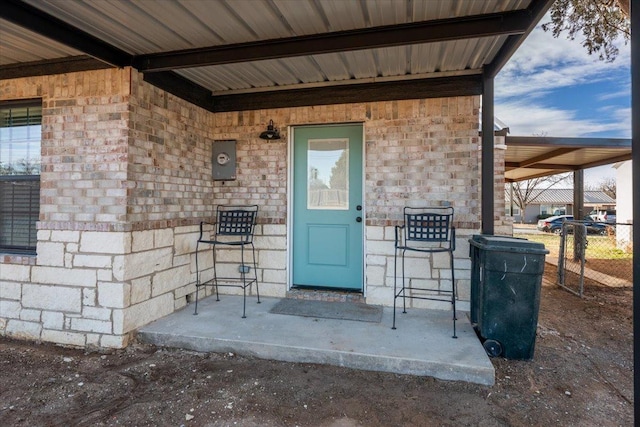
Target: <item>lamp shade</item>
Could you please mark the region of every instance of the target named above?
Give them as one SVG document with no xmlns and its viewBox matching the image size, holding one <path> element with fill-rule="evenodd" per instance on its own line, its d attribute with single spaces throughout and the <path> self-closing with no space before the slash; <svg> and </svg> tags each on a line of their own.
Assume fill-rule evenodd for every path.
<svg viewBox="0 0 640 427">
<path fill-rule="evenodd" d="M 274 125 L 273 120 L 270 120 L 266 130 L 261 133 L 260 136 L 261 139 L 270 140 L 276 140 L 281 138 L 278 129 L 274 128 Z"/>
</svg>

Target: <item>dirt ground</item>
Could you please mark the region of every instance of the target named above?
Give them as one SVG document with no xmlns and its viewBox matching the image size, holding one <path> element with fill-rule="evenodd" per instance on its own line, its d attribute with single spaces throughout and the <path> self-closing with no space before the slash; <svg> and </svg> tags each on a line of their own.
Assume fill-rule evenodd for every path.
<svg viewBox="0 0 640 427">
<path fill-rule="evenodd" d="M 492 360 L 496 369 L 496 385 L 491 387 L 419 377 L 360 371 L 328 366 L 267 361 L 227 354 L 201 354 L 187 351 L 162 349 L 137 343 L 124 350 L 100 353 L 0 339 L 0 426 L 116 426 L 315 426 L 330 427 L 375 426 L 633 426 L 632 294 L 630 289 L 606 288 L 587 283 L 585 297 L 581 299 L 550 284 L 543 287 L 534 361 Z M 547 266 L 545 276 L 552 280 L 556 276 L 553 267 Z"/>
</svg>

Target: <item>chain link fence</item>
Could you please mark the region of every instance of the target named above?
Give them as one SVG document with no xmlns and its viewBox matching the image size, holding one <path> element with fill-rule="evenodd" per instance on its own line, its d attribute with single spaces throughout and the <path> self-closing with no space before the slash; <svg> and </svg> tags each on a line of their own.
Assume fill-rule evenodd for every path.
<svg viewBox="0 0 640 427">
<path fill-rule="evenodd" d="M 559 242 L 557 284 L 578 295 L 583 296 L 585 280 L 591 283 L 617 287 L 631 287 L 633 282 L 632 271 L 633 252 L 632 239 L 632 224 L 612 224 L 588 221 L 567 221 L 563 224 Z"/>
<path fill-rule="evenodd" d="M 524 232 L 523 228 L 516 236 L 543 243 L 550 252 L 545 261 L 558 266 L 557 277 L 557 284 L 571 292 L 581 296 L 584 292 L 585 285 L 600 285 L 626 287 L 631 287 L 633 282 L 632 268 L 633 256 L 633 247 L 632 240 L 633 228 L 632 224 L 611 224 L 589 221 L 566 221 L 561 229 L 556 232 Z"/>
</svg>

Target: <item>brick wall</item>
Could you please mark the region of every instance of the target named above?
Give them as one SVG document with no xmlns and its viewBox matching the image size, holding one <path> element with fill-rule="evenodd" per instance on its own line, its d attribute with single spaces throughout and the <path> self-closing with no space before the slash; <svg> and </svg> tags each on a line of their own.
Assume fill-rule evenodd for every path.
<svg viewBox="0 0 640 427">
<path fill-rule="evenodd" d="M 130 119 L 129 113 L 130 69 L 111 69 L 87 72 L 0 81 L 0 100 L 41 98 L 43 107 L 42 130 L 42 161 L 40 214 L 38 226 L 37 257 L 17 256 L 4 256 L 0 270 L 0 332 L 8 335 L 80 346 L 121 347 L 127 343 L 128 336 L 117 323 L 118 311 L 126 306 L 125 290 L 129 284 L 117 280 L 116 258 L 128 250 L 130 235 L 127 231 L 127 165 Z"/>
<path fill-rule="evenodd" d="M 393 226 L 399 221 L 402 206 L 447 203 L 455 208 L 459 239 L 456 254 L 456 274 L 461 299 L 468 299 L 469 267 L 467 237 L 479 229 L 479 178 L 478 97 L 468 97 L 291 108 L 212 114 L 145 83 L 137 73 L 124 69 L 0 81 L 0 100 L 40 97 L 43 101 L 43 189 L 36 258 L 4 256 L 0 273 L 0 333 L 79 346 L 123 347 L 134 329 L 187 305 L 195 289 L 195 247 L 200 219 L 210 219 L 217 204 L 258 204 L 260 208 L 256 239 L 260 288 L 264 296 L 284 296 L 287 290 L 288 126 L 356 122 L 363 123 L 365 134 L 366 302 L 388 305 L 392 303 Z M 237 139 L 237 180 L 211 181 L 211 152 L 216 140 Z M 446 263 L 439 257 L 428 258 L 428 269 L 411 277 L 444 289 L 451 286 Z M 258 138 L 271 118 L 282 133 L 282 139 L 268 142 Z M 231 252 L 221 255 L 229 271 L 237 267 L 237 254 Z M 205 263 L 205 280 L 212 271 Z"/>
<path fill-rule="evenodd" d="M 112 69 L 89 72 L 0 81 L 0 100 L 41 98 L 43 106 L 42 140 L 41 210 L 40 219 L 42 228 L 66 229 L 71 228 L 100 228 L 109 223 L 126 221 L 126 172 L 129 118 L 128 108 L 129 86 L 129 71 Z"/>
<path fill-rule="evenodd" d="M 214 128 L 214 116 L 205 110 L 195 107 L 144 82 L 140 74 L 132 73 L 130 110 L 131 120 L 127 170 L 127 187 L 128 203 L 127 220 L 134 229 L 160 228 L 185 224 L 193 224 L 199 218 L 210 218 L 212 210 L 211 147 Z"/>
</svg>

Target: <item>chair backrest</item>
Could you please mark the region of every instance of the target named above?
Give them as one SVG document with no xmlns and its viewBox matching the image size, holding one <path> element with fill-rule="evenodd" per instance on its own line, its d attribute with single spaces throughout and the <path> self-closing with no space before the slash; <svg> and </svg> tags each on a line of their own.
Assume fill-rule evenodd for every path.
<svg viewBox="0 0 640 427">
<path fill-rule="evenodd" d="M 426 242 L 450 242 L 452 238 L 452 234 L 451 229 L 453 225 L 453 207 L 432 207 L 418 208 L 404 207 L 405 231 L 405 237 L 406 241 Z"/>
<path fill-rule="evenodd" d="M 248 206 L 218 206 L 217 211 L 217 223 L 216 234 L 220 236 L 237 236 L 249 238 L 253 235 L 258 209 L 258 205 L 250 205 Z"/>
</svg>

